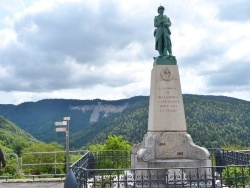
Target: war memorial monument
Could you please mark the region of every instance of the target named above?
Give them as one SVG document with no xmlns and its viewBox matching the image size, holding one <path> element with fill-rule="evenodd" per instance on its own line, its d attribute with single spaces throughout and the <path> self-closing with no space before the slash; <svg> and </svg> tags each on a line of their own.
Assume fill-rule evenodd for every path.
<svg viewBox="0 0 250 188">
<path fill-rule="evenodd" d="M 159 15 L 154 18 L 154 25 L 155 49 L 159 52 L 159 56 L 154 58 L 153 68 L 151 74 L 150 98 L 149 105 L 148 128 L 147 133 L 145 134 L 142 142 L 133 147 L 131 154 L 131 169 L 117 169 L 109 172 L 113 173 L 107 176 L 93 175 L 96 172 L 91 169 L 88 171 L 87 167 L 82 168 L 83 172 L 81 174 L 79 168 L 73 168 L 75 174 L 70 170 L 67 176 L 65 185 L 69 184 L 66 188 L 71 188 L 72 183 L 77 186 L 76 178 L 80 183 L 81 188 L 81 181 L 85 186 L 89 185 L 93 186 L 99 184 L 103 185 L 105 176 L 110 182 L 110 187 L 134 187 L 139 188 L 143 187 L 147 188 L 174 187 L 213 187 L 212 181 L 213 171 L 211 165 L 210 155 L 207 149 L 194 144 L 191 137 L 187 132 L 187 127 L 186 122 L 178 67 L 176 58 L 172 53 L 172 43 L 170 38 L 171 32 L 169 28 L 171 25 L 171 20 L 164 14 L 164 6 L 159 6 L 158 11 Z M 86 154 L 83 159 L 82 165 L 88 164 L 85 160 Z M 97 171 L 105 174 L 107 169 L 103 171 Z M 75 163 L 78 167 L 79 160 Z M 86 158 L 88 161 L 93 159 Z"/>
<path fill-rule="evenodd" d="M 154 23 L 155 29 L 154 33 L 155 41 L 155 49 L 159 52 L 159 56 L 154 58 L 153 68 L 151 74 L 150 98 L 149 105 L 148 130 L 144 137 L 142 142 L 133 148 L 131 153 L 131 168 L 153 168 L 188 167 L 207 167 L 211 166 L 211 162 L 209 158 L 209 154 L 208 150 L 193 143 L 191 136 L 187 133 L 187 129 L 180 80 L 176 57 L 172 53 L 172 45 L 170 37 L 171 33 L 170 29 L 171 23 L 170 19 L 164 14 L 164 6 L 159 6 L 158 11 L 159 15 L 154 17 Z"/>
</svg>

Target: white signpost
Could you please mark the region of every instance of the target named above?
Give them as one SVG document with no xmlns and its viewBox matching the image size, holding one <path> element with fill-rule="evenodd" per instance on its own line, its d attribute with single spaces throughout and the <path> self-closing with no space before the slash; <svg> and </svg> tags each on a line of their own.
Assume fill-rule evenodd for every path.
<svg viewBox="0 0 250 188">
<path fill-rule="evenodd" d="M 54 123 L 56 127 L 57 126 L 61 126 L 65 125 L 66 126 L 67 125 L 67 121 L 64 121 L 60 122 L 56 122 Z"/>
<path fill-rule="evenodd" d="M 59 122 L 55 122 L 54 125 L 56 126 L 55 131 L 58 132 L 65 132 L 66 134 L 66 169 L 68 173 L 69 167 L 69 123 L 70 117 L 64 117 L 63 119 L 64 121 Z"/>
<path fill-rule="evenodd" d="M 55 131 L 58 132 L 66 132 L 66 127 L 59 127 L 55 128 Z"/>
</svg>

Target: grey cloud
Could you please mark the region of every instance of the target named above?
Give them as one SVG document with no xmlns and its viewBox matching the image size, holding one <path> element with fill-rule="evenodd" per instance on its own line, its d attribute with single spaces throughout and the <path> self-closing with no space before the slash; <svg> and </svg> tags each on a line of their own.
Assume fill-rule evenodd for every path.
<svg viewBox="0 0 250 188">
<path fill-rule="evenodd" d="M 1 78 L 0 89 L 6 91 L 17 91 L 44 92 L 63 89 L 64 88 L 70 89 L 81 88 L 91 88 L 97 84 L 102 85 L 106 85 L 112 87 L 117 87 L 123 85 L 123 86 L 130 83 L 135 79 L 133 76 L 127 77 L 123 75 L 116 75 L 100 74 L 99 72 L 95 72 L 88 69 L 82 71 L 82 75 L 76 80 L 74 79 L 74 75 L 77 74 L 77 70 L 69 69 L 66 67 L 59 69 L 47 67 L 48 68 L 42 67 L 44 68 L 36 67 L 38 68 L 33 67 L 32 69 L 20 69 L 16 68 L 15 71 L 11 72 L 11 76 L 5 78 Z"/>
<path fill-rule="evenodd" d="M 69 64 L 65 63 L 67 57 L 62 55 L 55 52 L 47 53 L 32 52 L 28 53 L 20 49 L 16 48 L 11 50 L 10 55 L 2 61 L 7 62 L 5 64 L 0 60 L 2 67 L 7 68 L 8 72 L 7 77 L 0 77 L 1 82 L 0 86 L 0 90 L 5 91 L 18 91 L 43 92 L 48 91 L 59 90 L 65 88 L 71 89 L 76 88 L 90 88 L 98 84 L 101 85 L 107 85 L 111 87 L 117 87 L 121 85 L 125 85 L 135 81 L 133 76 L 128 77 L 122 74 L 116 75 L 109 74 L 105 72 L 100 72 L 100 70 L 94 71 L 91 70 L 91 65 L 83 66 L 78 69 L 73 67 Z M 96 69 L 103 69 L 101 65 Z M 78 66 L 79 67 L 78 61 L 74 63 Z M 0 53 L 0 55 L 7 56 L 5 55 Z M 74 77 L 77 76 L 77 79 Z"/>
<path fill-rule="evenodd" d="M 0 89 L 6 91 L 36 91 L 40 92 L 57 90 L 68 88 L 90 88 L 96 85 L 107 85 L 111 87 L 116 87 L 134 82 L 135 78 L 131 76 L 123 75 L 113 75 L 100 73 L 104 66 L 111 61 L 120 61 L 130 63 L 137 60 L 142 60 L 153 61 L 152 57 L 158 55 L 158 52 L 154 50 L 153 23 L 153 16 L 157 15 L 156 7 L 154 12 L 147 13 L 145 9 L 145 14 L 135 15 L 129 13 L 125 13 L 115 0 L 109 0 L 105 1 L 100 1 L 100 8 L 96 13 L 96 9 L 92 9 L 85 5 L 84 2 L 80 3 L 73 2 L 65 4 L 61 3 L 51 9 L 45 10 L 41 12 L 28 12 L 24 14 L 18 19 L 15 20 L 14 29 L 17 35 L 17 43 L 13 43 L 3 50 L 0 51 L 0 66 L 9 68 L 9 76 L 1 79 Z M 177 54 L 173 54 L 176 55 L 178 63 L 184 68 L 191 67 L 198 67 L 204 63 L 210 63 L 221 57 L 227 51 L 226 47 L 213 43 L 210 39 L 214 36 L 208 36 L 200 45 L 197 50 L 179 60 Z M 190 20 L 196 20 L 198 25 L 193 25 L 201 28 L 202 16 L 197 18 L 197 13 L 185 11 L 184 14 L 179 14 L 179 9 L 172 10 L 166 6 L 166 14 L 174 21 L 171 29 L 173 33 L 184 22 L 178 21 L 182 18 L 186 24 Z M 199 70 L 199 76 L 206 76 L 209 85 L 217 87 L 217 84 L 226 86 L 229 83 L 233 84 L 234 82 L 223 81 L 217 82 L 212 77 L 222 80 L 223 76 L 226 78 L 232 75 L 226 67 L 223 73 L 217 75 L 213 72 L 213 77 L 209 76 L 209 72 L 205 70 Z M 141 49 L 140 53 L 133 56 L 129 54 L 121 56 L 119 56 L 119 52 L 134 42 L 136 42 L 141 45 Z M 237 1 L 231 1 L 234 3 L 223 4 L 224 1 L 219 1 L 219 5 L 224 7 L 219 16 L 222 19 L 226 19 L 233 5 Z M 69 57 L 75 59 L 77 65 L 86 65 L 85 69 L 80 71 L 73 68 L 65 64 L 65 60 Z M 93 64 L 99 71 L 91 72 L 90 67 Z M 186 10 L 185 3 L 181 6 L 181 10 Z M 240 1 L 238 8 L 242 7 L 243 1 Z M 238 72 L 245 69 L 246 68 L 238 68 Z M 239 84 L 244 85 L 247 83 L 235 83 L 235 85 Z M 173 53 L 175 51 L 174 44 L 173 45 Z M 183 2 L 179 2 L 176 6 L 181 4 Z"/>
<path fill-rule="evenodd" d="M 236 21 L 240 22 L 249 21 L 250 19 L 249 15 L 250 9 L 250 5 L 249 0 L 231 0 L 229 1 L 221 0 L 217 3 L 219 4 L 220 11 L 218 15 L 218 18 L 222 20 L 232 21 Z"/>
<path fill-rule="evenodd" d="M 226 48 L 220 47 L 222 46 L 217 45 L 211 41 L 206 40 L 201 43 L 199 49 L 191 53 L 190 55 L 186 55 L 179 63 L 183 66 L 181 67 L 197 67 L 203 64 L 204 63 L 210 63 L 216 61 L 214 60 L 221 56 L 226 52 Z M 202 70 L 202 74 L 204 73 Z"/>
<path fill-rule="evenodd" d="M 61 4 L 51 9 L 41 12 L 26 13 L 18 19 L 15 20 L 14 29 L 17 35 L 17 43 L 12 43 L 6 48 L 0 51 L 1 58 L 0 63 L 3 67 L 9 67 L 9 76 L 1 79 L 0 89 L 4 91 L 34 91 L 41 92 L 50 91 L 67 88 L 90 88 L 97 84 L 115 87 L 128 84 L 134 81 L 132 76 L 128 77 L 123 75 L 108 75 L 106 74 L 100 75 L 94 72 L 91 75 L 89 69 L 84 70 L 77 81 L 74 77 L 78 70 L 74 70 L 64 64 L 66 58 L 71 57 L 75 59 L 77 64 L 96 65 L 99 70 L 111 59 L 115 59 L 115 53 L 110 57 L 106 56 L 108 49 L 117 49 L 113 51 L 120 51 L 135 40 L 144 40 L 145 32 L 141 32 L 147 23 L 139 25 L 137 23 L 129 24 L 132 18 L 125 19 L 122 14 L 121 10 L 114 1 L 106 1 L 102 2 L 100 11 L 96 13 L 95 11 L 88 8 L 82 3 L 78 4 L 74 3 Z M 124 61 L 128 61 L 132 59 L 128 56 Z M 134 21 L 138 20 L 135 17 Z"/>
<path fill-rule="evenodd" d="M 249 62 L 231 62 L 231 65 L 223 66 L 220 70 L 215 72 L 211 72 L 205 76 L 206 80 L 206 82 L 208 85 L 208 91 L 211 92 L 221 91 L 222 92 L 230 92 L 236 88 L 239 90 L 246 89 L 246 88 L 250 89 L 250 82 L 249 71 L 250 67 Z"/>
<path fill-rule="evenodd" d="M 37 13 L 32 15 L 28 14 L 18 21 L 15 26 L 15 29 L 18 34 L 18 39 L 22 42 L 32 46 L 35 50 L 48 51 L 58 51 L 64 54 L 75 57 L 80 62 L 85 62 L 100 63 L 102 57 L 105 53 L 107 48 L 111 47 L 118 49 L 122 49 L 135 40 L 142 40 L 144 33 L 138 31 L 139 27 L 143 28 L 143 24 L 138 25 L 138 23 L 129 22 L 130 18 L 124 19 L 124 15 L 122 15 L 120 8 L 112 1 L 105 1 L 100 6 L 100 11 L 97 13 L 81 4 L 73 3 L 56 7 L 55 9 L 44 12 Z M 33 28 L 31 27 L 38 28 L 34 31 L 29 31 L 28 28 Z"/>
</svg>

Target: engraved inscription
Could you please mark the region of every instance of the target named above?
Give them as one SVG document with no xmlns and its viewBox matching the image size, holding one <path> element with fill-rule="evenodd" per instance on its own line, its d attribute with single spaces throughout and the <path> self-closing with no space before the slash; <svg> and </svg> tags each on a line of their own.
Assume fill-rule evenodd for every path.
<svg viewBox="0 0 250 188">
<path fill-rule="evenodd" d="M 161 94 L 157 96 L 157 98 L 158 104 L 160 108 L 160 112 L 163 113 L 176 113 L 178 108 L 178 106 L 180 102 L 179 96 L 175 95 L 171 95 L 171 93 L 177 93 L 175 92 L 170 92 L 178 89 L 175 87 L 159 87 L 159 93 L 161 93 Z"/>
</svg>

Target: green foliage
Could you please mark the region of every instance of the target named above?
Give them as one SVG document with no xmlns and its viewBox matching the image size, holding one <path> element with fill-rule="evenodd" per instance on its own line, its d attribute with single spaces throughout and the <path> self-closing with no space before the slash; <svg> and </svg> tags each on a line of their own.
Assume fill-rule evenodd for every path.
<svg viewBox="0 0 250 188">
<path fill-rule="evenodd" d="M 83 156 L 84 155 L 78 154 L 71 154 L 70 157 L 70 163 L 74 163 L 75 162 Z"/>
<path fill-rule="evenodd" d="M 124 105 L 125 103 L 129 105 L 136 103 L 148 97 L 131 97 L 133 98 L 114 101 L 107 101 L 99 99 L 91 100 L 80 100 L 58 99 L 46 99 L 36 102 L 27 102 L 17 105 L 0 105 L 0 115 L 1 115 L 18 125 L 21 128 L 31 134 L 36 138 L 41 141 L 47 142 L 56 141 L 60 143 L 65 143 L 65 133 L 58 133 L 54 132 L 54 121 L 62 121 L 62 117 L 67 116 L 71 116 L 70 125 L 70 135 L 75 138 L 74 133 L 78 133 L 79 131 L 84 129 L 91 124 L 89 120 L 93 111 L 85 111 L 84 113 L 80 110 L 73 110 L 72 107 L 80 107 L 84 105 L 98 105 L 100 102 L 103 105 Z M 70 148 L 79 148 L 84 145 L 79 145 L 77 141 L 74 141 L 74 143 L 70 142 Z M 101 120 L 105 118 L 103 115 L 98 118 Z M 79 147 L 75 147 L 76 144 Z M 102 141 L 106 140 L 104 138 Z M 93 137 L 93 135 L 90 136 Z"/>
<path fill-rule="evenodd" d="M 4 150 L 5 155 L 7 163 L 7 165 L 5 169 L 2 169 L 2 176 L 14 177 L 15 176 L 18 174 L 18 157 L 14 154 L 6 154 L 6 150 Z"/>
<path fill-rule="evenodd" d="M 225 168 L 222 173 L 223 183 L 224 184 L 231 187 L 245 187 L 245 184 L 249 184 L 250 182 L 250 167 L 246 167 L 240 166 L 242 167 L 233 166 L 229 166 Z"/>
<path fill-rule="evenodd" d="M 90 145 L 89 148 L 90 151 L 96 151 L 105 150 L 104 147 L 106 146 L 103 144 L 93 144 L 95 145 Z"/>
<path fill-rule="evenodd" d="M 56 156 L 56 161 L 65 162 L 65 153 L 61 153 L 58 151 L 62 151 L 62 146 L 61 146 L 56 143 L 52 143 L 48 144 L 41 142 L 39 142 L 29 147 L 24 149 L 22 152 L 22 163 L 26 165 L 23 168 L 23 173 L 28 174 L 34 175 L 47 174 L 54 174 L 56 169 L 57 173 L 57 174 L 64 173 L 65 173 L 65 165 L 57 165 L 55 169 L 55 167 L 54 161 L 55 163 L 55 158 Z M 57 152 L 57 154 L 51 153 L 47 153 L 50 152 Z M 40 165 L 34 165 L 36 164 L 42 164 Z"/>
<path fill-rule="evenodd" d="M 49 144 L 47 144 L 43 142 L 39 142 L 35 144 L 34 144 L 31 146 L 22 150 L 22 153 L 33 152 L 45 152 L 58 151 L 62 151 L 63 147 L 59 144 L 55 142 L 53 142 Z"/>
<path fill-rule="evenodd" d="M 218 147 L 236 145 L 249 147 L 250 137 L 250 118 L 249 114 L 250 108 L 250 102 L 232 98 L 219 96 L 206 96 L 188 95 L 184 95 L 184 101 L 188 132 L 190 133 L 195 143 L 207 147 Z"/>
<path fill-rule="evenodd" d="M 128 142 L 127 140 L 123 140 L 123 136 L 118 136 L 112 135 L 114 136 L 108 136 L 108 138 L 104 146 L 104 149 L 107 150 L 125 150 L 130 151 L 132 147 Z"/>
<path fill-rule="evenodd" d="M 245 150 L 250 149 L 248 147 L 244 146 L 237 145 L 233 145 L 231 146 L 222 146 L 221 149 L 224 150 L 236 151 L 241 150 Z"/>
<path fill-rule="evenodd" d="M 6 147 L 3 141 L 0 140 L 0 146 L 4 152 L 5 153 L 13 153 L 13 149 Z"/>
<path fill-rule="evenodd" d="M 108 150 L 124 150 L 129 151 L 133 148 L 132 147 L 127 140 L 124 139 L 123 136 L 119 135 L 120 136 L 114 135 L 109 135 L 105 143 L 103 144 L 98 144 L 90 145 L 89 148 L 90 151 Z"/>
<path fill-rule="evenodd" d="M 105 141 L 108 136 L 113 134 L 116 135 L 123 135 L 124 139 L 128 140 L 131 143 L 137 143 L 142 141 L 144 135 L 147 131 L 148 111 L 148 97 L 141 97 L 140 100 L 138 98 L 136 102 L 130 104 L 128 108 L 121 113 L 115 114 L 108 117 L 104 119 L 102 119 L 95 123 L 88 125 L 85 129 L 74 134 L 71 141 L 77 148 L 95 143 L 100 143 Z"/>
<path fill-rule="evenodd" d="M 27 133 L 21 129 L 11 122 L 0 116 L 0 145 L 6 148 L 5 151 L 6 152 L 13 152 L 19 155 L 22 149 L 31 145 L 36 142 L 38 141 L 28 133 Z"/>
<path fill-rule="evenodd" d="M 95 156 L 95 158 L 98 163 L 96 164 L 96 168 L 102 168 L 100 169 L 109 168 L 128 168 L 130 165 L 130 152 L 132 148 L 132 147 L 128 142 L 128 141 L 123 139 L 123 136 L 110 135 L 104 144 L 98 144 L 89 146 L 89 150 L 93 152 Z"/>
<path fill-rule="evenodd" d="M 209 148 L 218 148 L 225 146 L 238 145 L 242 147 L 249 147 L 250 139 L 250 118 L 249 114 L 250 108 L 250 102 L 227 97 L 209 96 L 184 95 L 184 105 L 188 132 L 192 137 L 195 144 Z M 141 142 L 145 133 L 147 132 L 148 108 L 148 98 L 144 97 L 131 105 L 121 113 L 101 120 L 100 121 L 90 125 L 85 129 L 74 134 L 74 137 L 72 141 L 76 147 L 81 147 L 81 145 L 87 145 L 104 141 L 108 135 L 113 134 L 122 135 L 131 143 L 135 144 Z"/>
</svg>

